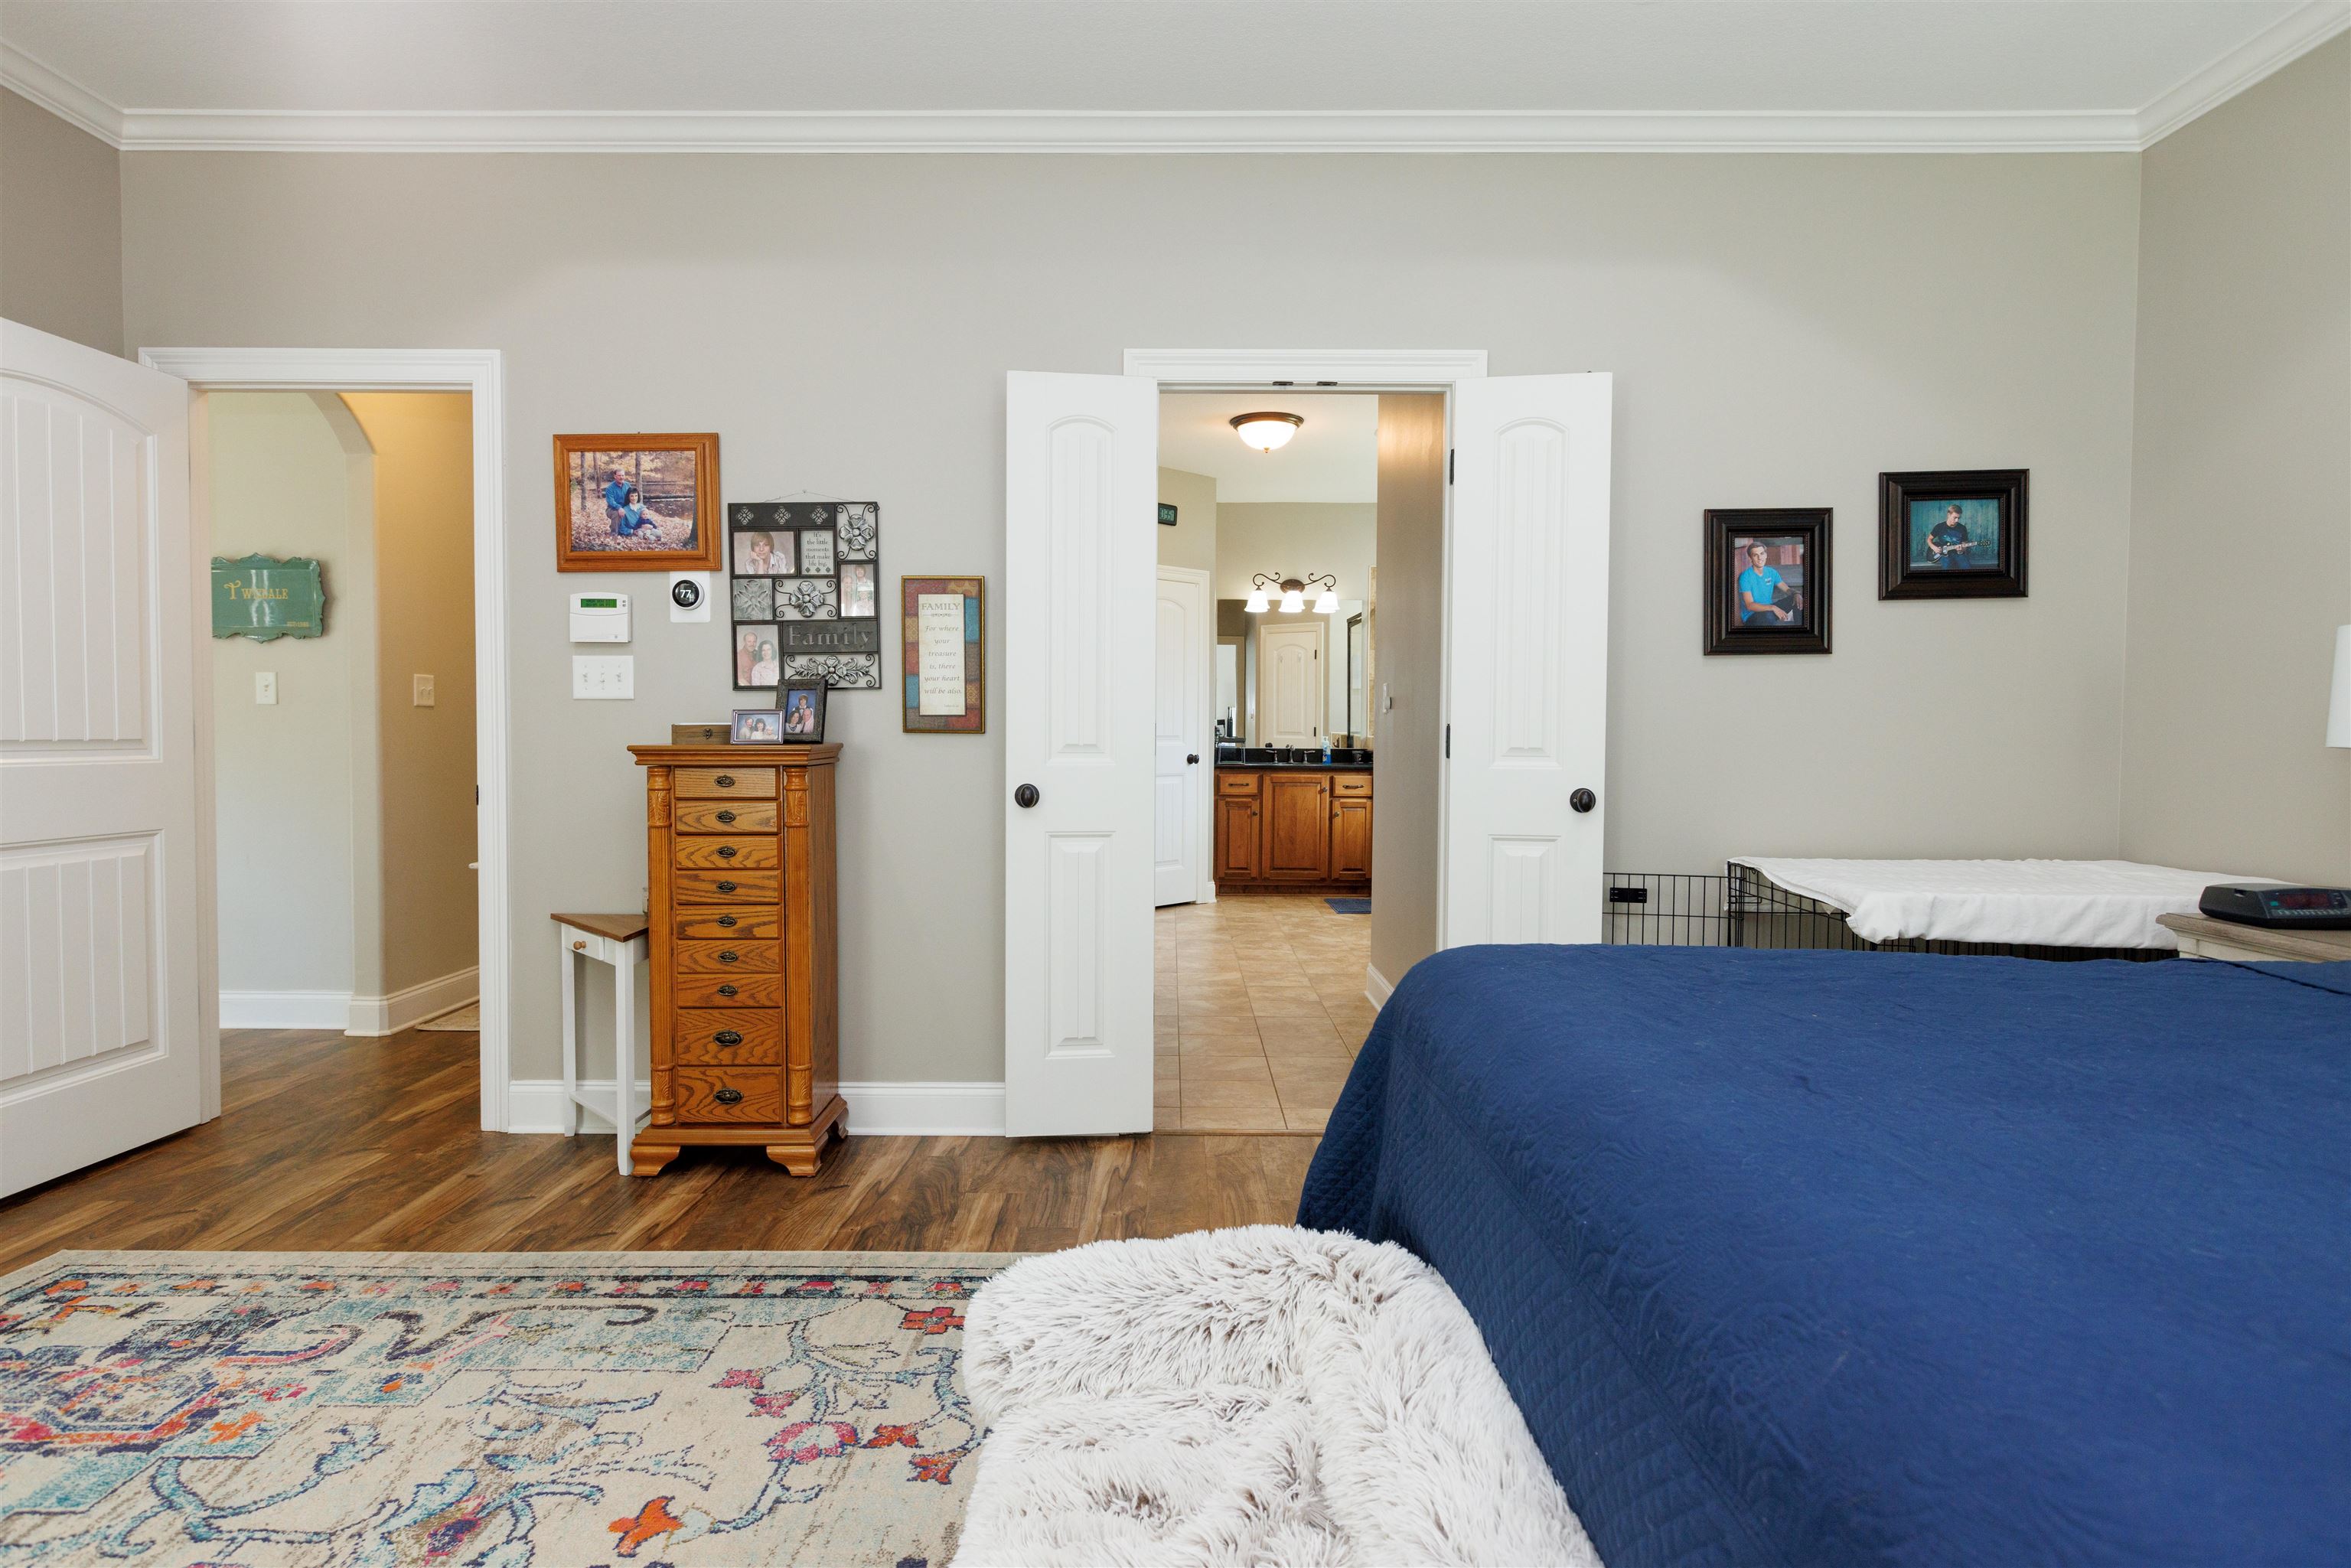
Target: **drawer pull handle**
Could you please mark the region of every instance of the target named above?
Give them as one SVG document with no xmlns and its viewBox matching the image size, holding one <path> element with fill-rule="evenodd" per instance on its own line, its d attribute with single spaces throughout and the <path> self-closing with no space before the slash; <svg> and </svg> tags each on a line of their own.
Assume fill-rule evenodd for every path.
<svg viewBox="0 0 2351 1568">
<path fill-rule="evenodd" d="M 717 988 L 717 993 L 722 996 L 732 998 L 737 994 L 737 988 L 731 984 L 722 984 Z"/>
<path fill-rule="evenodd" d="M 716 820 L 723 824 L 733 824 L 737 820 L 737 814 L 730 810 L 722 810 L 716 813 Z"/>
<path fill-rule="evenodd" d="M 713 1037 L 716 1043 L 723 1046 L 734 1046 L 742 1043 L 743 1036 L 737 1031 L 730 1030 L 717 1031 Z"/>
<path fill-rule="evenodd" d="M 716 924 L 722 927 L 730 928 L 737 925 L 737 917 L 730 915 L 724 915 L 718 917 Z"/>
<path fill-rule="evenodd" d="M 716 852 L 721 859 L 732 859 L 739 852 L 737 846 L 730 844 L 726 844 L 718 847 Z"/>
<path fill-rule="evenodd" d="M 718 788 L 732 788 L 735 783 L 734 778 L 727 774 L 718 774 L 714 781 Z"/>
<path fill-rule="evenodd" d="M 737 890 L 737 883 L 730 880 L 721 880 L 716 883 L 716 890 L 722 893 L 731 893 Z"/>
<path fill-rule="evenodd" d="M 742 1091 L 730 1087 L 723 1087 L 715 1092 L 714 1098 L 719 1104 L 733 1105 L 740 1103 L 743 1098 Z"/>
<path fill-rule="evenodd" d="M 730 964 L 737 962 L 739 958 L 738 953 L 734 950 L 723 950 L 716 955 L 721 962 Z"/>
</svg>

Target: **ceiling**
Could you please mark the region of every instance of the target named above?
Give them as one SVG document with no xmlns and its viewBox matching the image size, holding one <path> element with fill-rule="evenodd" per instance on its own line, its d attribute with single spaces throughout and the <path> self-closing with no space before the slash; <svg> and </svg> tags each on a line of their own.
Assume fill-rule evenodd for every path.
<svg viewBox="0 0 2351 1568">
<path fill-rule="evenodd" d="M 2140 147 L 2351 25 L 2348 0 L 10 0 L 0 16 L 0 80 L 125 148 L 527 150 L 1298 151 L 2114 149 Z"/>
<path fill-rule="evenodd" d="M 1292 394 L 1263 391 L 1248 392 L 1165 393 L 1160 400 L 1160 465 L 1217 479 L 1218 502 L 1374 502 L 1377 493 L 1377 396 L 1369 394 Z M 1292 412 L 1305 420 L 1289 444 L 1269 454 L 1244 445 L 1228 422 L 1236 414 L 1259 411 Z"/>
</svg>

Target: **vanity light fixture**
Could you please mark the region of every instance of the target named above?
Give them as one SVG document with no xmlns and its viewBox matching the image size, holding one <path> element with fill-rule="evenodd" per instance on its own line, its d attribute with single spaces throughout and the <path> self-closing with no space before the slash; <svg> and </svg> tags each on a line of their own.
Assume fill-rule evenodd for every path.
<svg viewBox="0 0 2351 1568">
<path fill-rule="evenodd" d="M 1286 444 L 1303 423 L 1301 416 L 1280 412 L 1258 412 L 1233 416 L 1229 422 L 1243 443 L 1262 452 L 1269 453 Z"/>
<path fill-rule="evenodd" d="M 1311 575 L 1305 578 L 1280 578 L 1261 573 L 1254 574 L 1252 590 L 1243 607 L 1246 614 L 1266 613 L 1270 607 L 1270 592 L 1280 592 L 1279 610 L 1284 613 L 1302 613 L 1306 608 L 1304 593 L 1309 587 L 1321 586 L 1313 606 L 1314 614 L 1330 615 L 1338 613 L 1341 606 L 1335 592 L 1336 580 L 1332 574 Z"/>
</svg>

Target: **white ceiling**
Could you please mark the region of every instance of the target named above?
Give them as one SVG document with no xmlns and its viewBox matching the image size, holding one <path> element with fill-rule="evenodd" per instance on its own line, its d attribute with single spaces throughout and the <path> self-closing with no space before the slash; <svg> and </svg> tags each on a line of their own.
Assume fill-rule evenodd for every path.
<svg viewBox="0 0 2351 1568">
<path fill-rule="evenodd" d="M 2350 0 L 9 0 L 0 18 L 0 79 L 126 147 L 1117 150 L 1311 150 L 2104 148 L 2139 147 L 2351 24 Z"/>
<path fill-rule="evenodd" d="M 1369 394 L 1287 394 L 1278 392 L 1167 393 L 1160 399 L 1160 465 L 1216 478 L 1218 502 L 1374 502 L 1377 496 L 1377 396 Z M 1244 445 L 1228 422 L 1236 414 L 1260 411 L 1296 413 L 1305 421 L 1288 444 L 1269 454 Z"/>
</svg>

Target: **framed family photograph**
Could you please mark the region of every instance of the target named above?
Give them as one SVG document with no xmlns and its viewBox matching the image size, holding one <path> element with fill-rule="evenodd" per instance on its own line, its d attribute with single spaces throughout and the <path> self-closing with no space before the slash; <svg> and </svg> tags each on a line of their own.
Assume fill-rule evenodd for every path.
<svg viewBox="0 0 2351 1568">
<path fill-rule="evenodd" d="M 780 708 L 733 710 L 729 739 L 732 744 L 781 744 L 784 739 L 785 716 Z"/>
<path fill-rule="evenodd" d="M 812 745 L 820 743 L 824 737 L 828 686 L 820 681 L 791 682 L 782 689 L 780 699 L 784 739 L 789 744 Z"/>
<path fill-rule="evenodd" d="M 878 689 L 883 683 L 878 507 L 873 502 L 812 501 L 729 503 L 722 514 L 734 637 L 731 649 L 735 684 L 740 691 L 807 684 L 839 689 Z"/>
<path fill-rule="evenodd" d="M 716 434 L 637 434 L 555 435 L 554 449 L 559 571 L 716 570 L 722 567 Z"/>
<path fill-rule="evenodd" d="M 1704 516 L 1704 653 L 1829 653 L 1832 510 L 1827 508 L 1708 509 Z"/>
<path fill-rule="evenodd" d="M 2026 597 L 2027 469 L 1880 474 L 1880 600 Z"/>
</svg>

